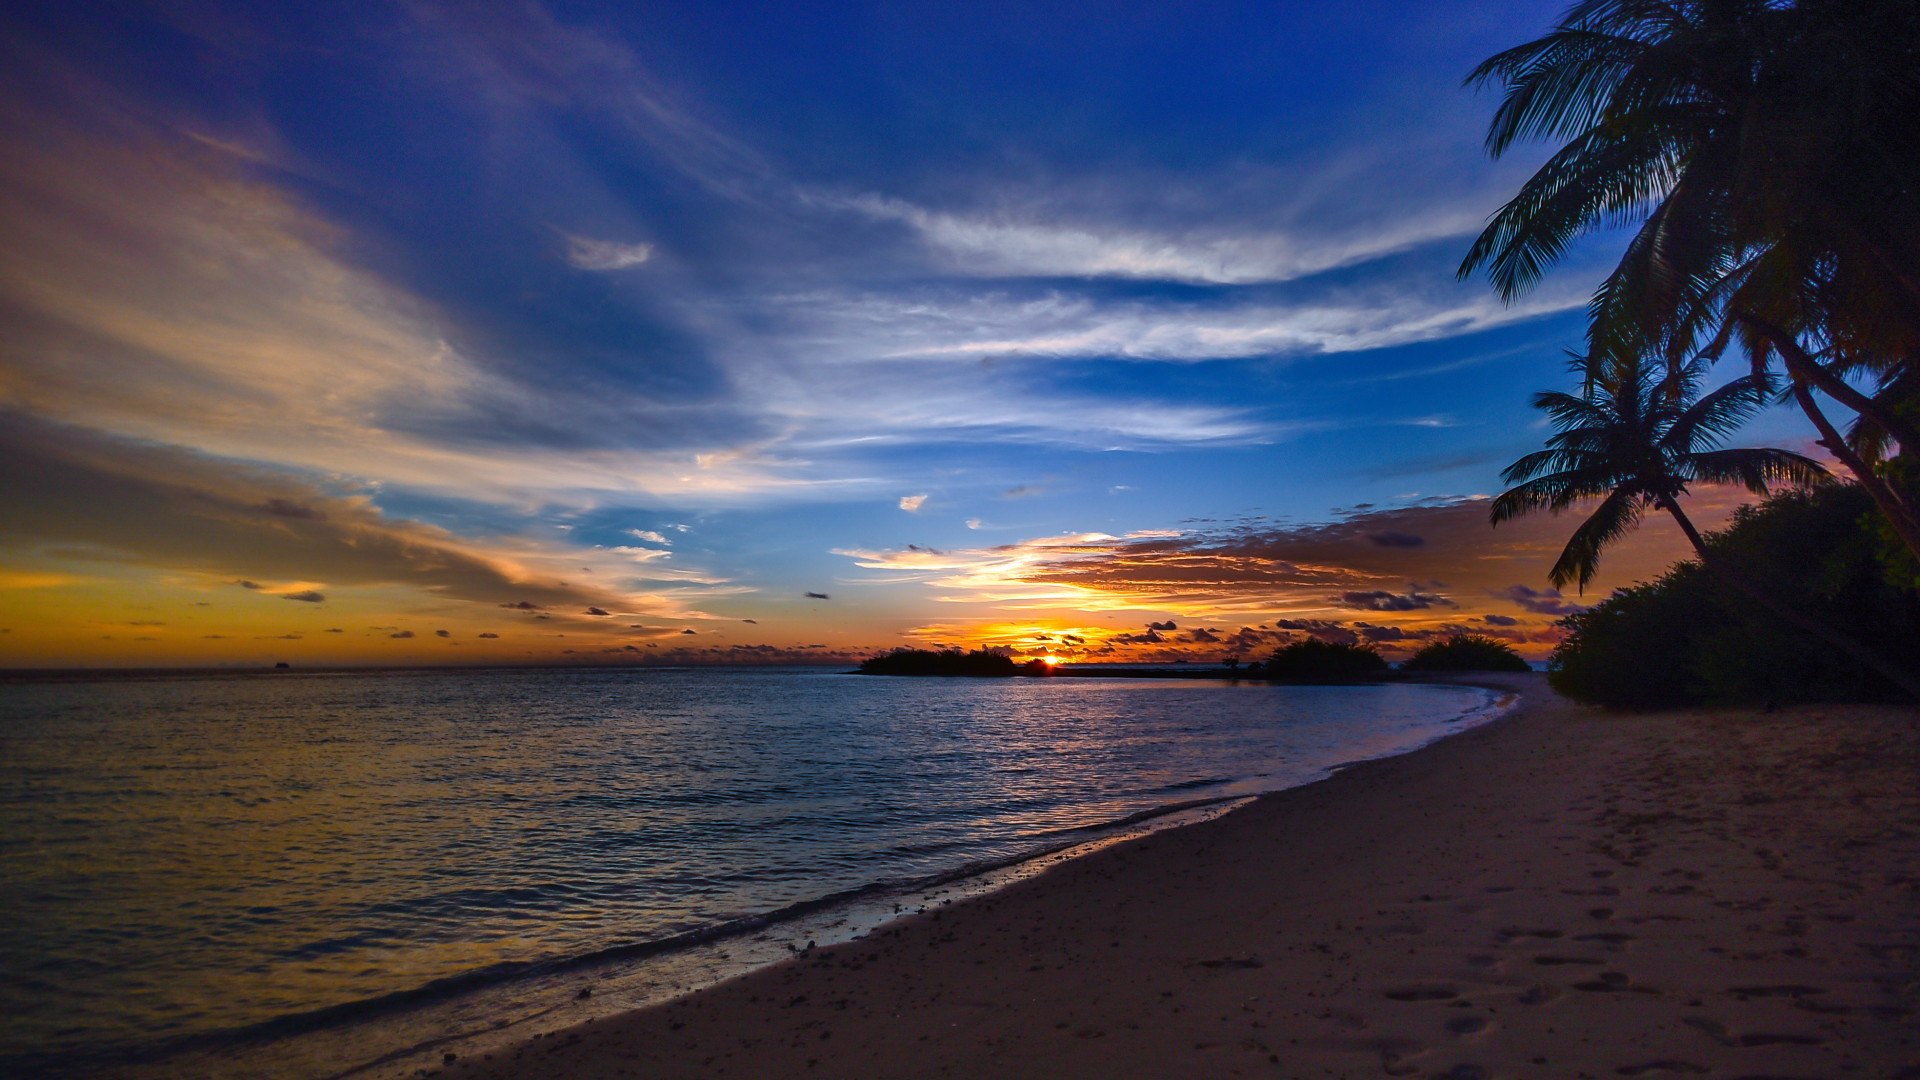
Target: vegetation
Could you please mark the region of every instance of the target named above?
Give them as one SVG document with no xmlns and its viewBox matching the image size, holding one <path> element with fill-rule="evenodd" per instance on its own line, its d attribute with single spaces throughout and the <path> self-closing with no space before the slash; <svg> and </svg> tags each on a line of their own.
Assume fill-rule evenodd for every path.
<svg viewBox="0 0 1920 1080">
<path fill-rule="evenodd" d="M 1611 599 L 1576 622 L 1582 647 L 1567 654 L 1558 678 L 1593 695 L 1740 696 L 1761 685 L 1747 661 L 1800 634 L 1795 661 L 1828 674 L 1795 682 L 1853 694 L 1856 677 L 1920 697 L 1920 671 L 1880 626 L 1850 622 L 1854 612 L 1820 603 L 1794 575 L 1869 550 L 1874 580 L 1912 601 L 1920 552 L 1920 364 L 1920 126 L 1910 121 L 1920 102 L 1920 6 L 1908 0 L 1579 0 L 1550 34 L 1487 59 L 1467 80 L 1505 89 L 1486 139 L 1496 158 L 1523 139 L 1568 139 L 1495 216 L 1460 265 L 1461 277 L 1483 270 L 1508 301 L 1533 286 L 1583 232 L 1636 223 L 1625 253 L 1590 301 L 1586 353 L 1577 362 L 1583 394 L 1540 394 L 1558 429 L 1547 450 L 1516 461 L 1493 519 L 1599 500 L 1552 570 L 1555 583 L 1590 580 L 1601 550 L 1653 507 L 1669 512 L 1694 546 L 1700 563 Z M 1706 450 L 1770 400 L 1776 366 L 1786 375 L 1784 397 L 1798 406 L 1871 505 L 1833 548 L 1801 548 L 1802 564 L 1755 563 L 1700 537 L 1677 503 L 1690 481 L 1739 483 L 1760 494 L 1769 482 L 1808 483 L 1811 463 L 1781 450 Z M 1706 369 L 1736 345 L 1750 363 L 1750 374 L 1696 400 Z M 1679 618 L 1722 619 L 1719 662 L 1709 663 L 1693 626 Z M 1816 392 L 1856 414 L 1844 436 L 1825 413 Z M 1633 641 L 1664 656 L 1624 656 L 1600 643 Z M 1776 617 L 1765 627 L 1748 616 L 1757 604 Z M 1765 528 L 1745 520 L 1727 541 Z"/>
<path fill-rule="evenodd" d="M 863 660 L 858 669 L 859 674 L 879 675 L 966 677 L 1008 677 L 1018 675 L 1042 675 L 1050 673 L 1047 665 L 1038 660 L 1018 665 L 1010 656 L 987 649 L 977 649 L 963 654 L 958 648 L 938 651 L 899 648 Z"/>
<path fill-rule="evenodd" d="M 1505 642 L 1482 635 L 1459 634 L 1442 641 L 1429 643 L 1400 665 L 1402 671 L 1471 671 L 1528 672 L 1533 668 Z"/>
<path fill-rule="evenodd" d="M 1549 659 L 1549 684 L 1570 697 L 1622 709 L 1648 709 L 1714 702 L 1756 703 L 1885 698 L 1897 692 L 1892 681 L 1852 656 L 1810 646 L 1803 634 L 1696 562 L 1686 562 L 1653 583 L 1620 590 L 1598 606 L 1562 621 L 1571 633 Z M 1880 557 L 1871 497 L 1854 485 L 1827 485 L 1814 490 L 1783 492 L 1759 506 L 1741 508 L 1727 530 L 1704 537 L 1707 552 L 1747 576 L 1768 581 L 1780 597 L 1848 634 L 1877 642 L 1897 670 L 1920 671 L 1920 596 L 1890 581 Z"/>
<path fill-rule="evenodd" d="M 1570 139 L 1494 217 L 1461 264 L 1462 277 L 1482 268 L 1507 300 L 1532 287 L 1577 235 L 1635 219 L 1639 230 L 1589 306 L 1589 375 L 1648 356 L 1679 371 L 1738 342 L 1758 374 L 1777 360 L 1789 376 L 1791 396 L 1867 492 L 1906 549 L 1920 555 L 1920 522 L 1911 491 L 1889 481 L 1875 465 L 1894 440 L 1906 451 L 1920 450 L 1913 410 L 1920 387 L 1920 127 L 1911 120 L 1920 107 L 1920 6 L 1905 0 L 1580 0 L 1548 35 L 1490 58 L 1468 77 L 1471 84 L 1502 84 L 1505 96 L 1488 129 L 1487 148 L 1496 157 L 1523 139 Z M 1854 411 L 1859 418 L 1846 439 L 1823 414 L 1814 389 Z M 1878 383 L 1872 394 L 1854 388 L 1862 377 Z"/>
<path fill-rule="evenodd" d="M 1358 681 L 1384 674 L 1388 669 L 1387 663 L 1371 646 L 1331 643 L 1308 637 L 1278 649 L 1264 665 L 1263 672 L 1268 680 L 1307 683 L 1337 683 Z"/>
<path fill-rule="evenodd" d="M 1552 391 L 1536 394 L 1534 405 L 1548 413 L 1555 432 L 1546 449 L 1523 457 L 1501 474 L 1513 487 L 1494 500 L 1489 516 L 1495 525 L 1543 509 L 1558 515 L 1576 502 L 1601 500 L 1572 536 L 1548 576 L 1557 588 L 1576 581 L 1583 590 L 1595 574 L 1602 549 L 1632 530 L 1648 508 L 1669 512 L 1698 552 L 1702 550 L 1700 536 L 1677 502 L 1693 481 L 1739 484 L 1764 496 L 1769 482 L 1811 483 L 1826 476 L 1819 464 L 1790 451 L 1767 448 L 1708 450 L 1767 402 L 1767 383 L 1749 375 L 1694 400 L 1703 371 L 1701 365 L 1691 365 L 1674 380 L 1661 380 L 1638 364 L 1618 366 L 1590 379 L 1584 396 Z"/>
<path fill-rule="evenodd" d="M 1579 500 L 1600 500 L 1592 514 L 1574 533 L 1549 575 L 1556 587 L 1577 579 L 1582 589 L 1592 578 L 1603 548 L 1632 529 L 1646 509 L 1657 507 L 1671 514 L 1708 570 L 1782 619 L 1920 697 L 1920 680 L 1849 635 L 1758 583 L 1764 581 L 1710 550 L 1678 502 L 1692 480 L 1737 484 L 1764 496 L 1771 480 L 1808 485 L 1826 476 L 1817 464 L 1799 454 L 1772 448 L 1706 450 L 1767 401 L 1766 379 L 1749 375 L 1694 399 L 1703 367 L 1698 361 L 1659 381 L 1639 365 L 1615 365 L 1603 376 L 1591 377 L 1584 397 L 1550 391 L 1536 396 L 1536 405 L 1548 411 L 1555 431 L 1546 449 L 1524 457 L 1502 473 L 1515 486 L 1493 501 L 1490 516 L 1495 524 L 1544 508 L 1557 513 Z"/>
</svg>

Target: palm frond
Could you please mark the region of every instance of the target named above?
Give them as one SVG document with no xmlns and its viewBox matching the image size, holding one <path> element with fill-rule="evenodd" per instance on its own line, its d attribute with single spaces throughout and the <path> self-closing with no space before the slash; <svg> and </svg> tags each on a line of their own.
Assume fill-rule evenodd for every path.
<svg viewBox="0 0 1920 1080">
<path fill-rule="evenodd" d="M 1671 453 L 1683 455 L 1694 453 L 1698 447 L 1728 437 L 1771 401 L 1773 384 L 1770 377 L 1763 373 L 1740 377 L 1699 398 L 1677 415 L 1661 438 L 1661 445 Z"/>
<path fill-rule="evenodd" d="M 1497 291 L 1509 301 L 1539 280 L 1547 266 L 1559 259 L 1572 240 L 1613 217 L 1625 215 L 1656 201 L 1677 175 L 1687 141 L 1684 123 L 1649 116 L 1641 129 L 1627 134 L 1596 129 L 1577 137 L 1537 171 L 1514 198 L 1496 212 L 1456 272 L 1463 279 L 1484 266 Z"/>
<path fill-rule="evenodd" d="M 1490 523 L 1497 525 L 1541 509 L 1557 514 L 1576 503 L 1603 498 L 1617 489 L 1617 477 L 1603 473 L 1587 473 L 1577 469 L 1538 477 L 1511 488 L 1493 500 L 1489 512 Z"/>
<path fill-rule="evenodd" d="M 1694 478 L 1705 482 L 1741 485 L 1754 494 L 1766 496 L 1771 483 L 1784 483 L 1796 486 L 1812 486 L 1830 478 L 1830 474 L 1816 461 L 1788 450 L 1773 448 L 1749 448 L 1712 451 L 1692 455 L 1687 467 Z"/>
<path fill-rule="evenodd" d="M 1561 554 L 1549 573 L 1549 580 L 1557 588 L 1562 588 L 1570 581 L 1576 581 L 1581 593 L 1596 574 L 1601 553 L 1608 545 L 1634 530 L 1645 508 L 1639 499 L 1623 490 L 1609 495 L 1570 537 Z"/>
</svg>

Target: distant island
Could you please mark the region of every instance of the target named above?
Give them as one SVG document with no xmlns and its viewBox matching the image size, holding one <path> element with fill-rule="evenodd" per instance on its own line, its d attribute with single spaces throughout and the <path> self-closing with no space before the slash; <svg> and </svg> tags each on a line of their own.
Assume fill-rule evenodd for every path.
<svg viewBox="0 0 1920 1080">
<path fill-rule="evenodd" d="M 957 649 L 931 650 L 900 648 L 867 659 L 860 664 L 857 673 L 867 675 L 970 677 L 1044 676 L 1052 673 L 1052 666 L 1038 659 L 1018 664 L 1009 656 L 983 648 L 964 653 Z"/>
<path fill-rule="evenodd" d="M 1251 680 L 1325 685 L 1390 680 L 1398 675 L 1371 645 L 1327 642 L 1309 638 L 1278 649 L 1264 664 L 1258 661 L 1242 666 L 1236 657 L 1217 667 L 1070 668 L 1039 658 L 1022 663 L 1001 652 L 983 648 L 964 653 L 957 649 L 933 650 L 898 648 L 863 660 L 855 674 L 904 676 L 977 677 L 1049 676 Z M 1530 671 L 1530 667 L 1507 643 L 1469 633 L 1430 643 L 1399 667 L 1405 674 L 1442 671 Z"/>
</svg>

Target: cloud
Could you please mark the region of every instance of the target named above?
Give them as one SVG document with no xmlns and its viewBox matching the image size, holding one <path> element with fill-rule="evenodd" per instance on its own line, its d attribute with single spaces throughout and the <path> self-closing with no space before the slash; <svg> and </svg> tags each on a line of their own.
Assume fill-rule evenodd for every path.
<svg viewBox="0 0 1920 1080">
<path fill-rule="evenodd" d="M 908 512 L 918 512 L 930 496 L 924 494 L 914 495 L 904 496 L 899 499 L 899 508 Z"/>
<path fill-rule="evenodd" d="M 828 594 L 810 591 L 805 593 L 805 597 L 812 599 L 827 600 L 831 598 Z"/>
<path fill-rule="evenodd" d="M 587 608 L 584 612 L 585 615 L 600 617 L 610 616 L 611 612 L 596 606 Z"/>
<path fill-rule="evenodd" d="M 1517 625 L 1521 620 L 1512 617 L 1493 613 L 1480 615 L 1480 620 L 1492 626 L 1507 627 Z"/>
<path fill-rule="evenodd" d="M 631 562 L 643 564 L 670 560 L 673 554 L 670 550 L 662 549 L 639 548 L 630 546 L 621 545 L 606 549 L 606 550 L 628 557 Z"/>
<path fill-rule="evenodd" d="M 1059 289 L 1030 298 L 996 293 L 931 302 L 918 296 L 820 298 L 795 321 L 816 323 L 815 337 L 843 342 L 872 358 L 940 360 L 1019 357 L 1052 358 L 1090 357 L 1150 361 L 1196 362 L 1222 359 L 1360 352 L 1453 338 L 1579 308 L 1586 298 L 1583 289 L 1552 280 L 1512 306 L 1479 290 L 1394 278 L 1286 300 L 1237 296 L 1224 303 L 1170 298 L 1108 298 Z"/>
<path fill-rule="evenodd" d="M 628 529 L 628 534 L 644 541 L 665 545 L 670 545 L 671 541 L 662 534 L 655 531 L 639 529 Z"/>
<path fill-rule="evenodd" d="M 412 639 L 415 635 L 412 630 L 402 630 L 402 631 L 391 633 L 387 636 L 394 639 Z"/>
<path fill-rule="evenodd" d="M 1243 284 L 1284 281 L 1375 258 L 1428 241 L 1478 230 L 1485 209 L 1467 204 L 1409 214 L 1385 228 L 1342 236 L 1250 228 L 1247 223 L 1159 232 L 1083 217 L 1090 202 L 1084 192 L 1061 192 L 1058 201 L 1020 211 L 986 214 L 929 210 L 904 200 L 869 194 L 845 200 L 843 205 L 879 220 L 900 222 L 911 228 L 956 271 L 984 276 L 1111 277 L 1217 284 Z M 1198 200 L 1200 204 L 1218 201 L 1218 190 Z"/>
<path fill-rule="evenodd" d="M 457 538 L 443 529 L 384 515 L 364 492 L 324 487 L 312 479 L 264 467 L 237 465 L 176 447 L 142 443 L 23 415 L 0 413 L 0 499 L 10 510 L 0 521 L 0 536 L 14 545 L 60 544 L 98 559 L 216 575 L 252 591 L 275 593 L 259 580 L 325 581 L 334 588 L 396 584 L 445 598 L 531 611 L 550 605 L 626 607 L 629 596 L 564 582 L 556 573 L 563 566 L 579 567 L 580 553 L 521 541 L 485 543 Z M 326 598 L 310 584 L 287 586 L 286 599 L 316 603 Z M 314 512 L 289 516 L 274 507 L 297 504 Z"/>
<path fill-rule="evenodd" d="M 1364 534 L 1365 539 L 1376 546 L 1394 548 L 1404 548 L 1419 547 L 1425 542 L 1421 536 L 1387 530 L 1377 532 Z"/>
<path fill-rule="evenodd" d="M 630 268 L 649 262 L 655 246 L 650 243 L 623 243 L 590 239 L 565 233 L 567 263 L 578 269 L 593 271 L 610 271 Z"/>
<path fill-rule="evenodd" d="M 476 635 L 477 637 L 483 639 L 497 639 L 499 634 L 492 632 L 482 632 Z"/>
<path fill-rule="evenodd" d="M 0 99 L 8 152 L 0 176 L 0 305 L 6 308 L 10 346 L 0 363 L 12 407 L 55 420 L 296 470 L 372 478 L 418 491 L 518 505 L 535 502 L 597 503 L 607 492 L 666 494 L 724 502 L 783 487 L 805 494 L 834 483 L 768 451 L 772 427 L 736 407 L 725 375 L 684 332 L 670 363 L 635 365 L 604 345 L 524 316 L 522 294 L 501 287 L 530 266 L 464 267 L 460 274 L 395 282 L 342 252 L 421 242 L 421 235 L 357 235 L 385 198 L 342 189 L 344 178 L 301 176 L 312 167 L 268 136 L 224 139 L 200 134 L 216 121 L 169 128 L 147 103 L 118 100 L 105 84 L 35 69 Z M 581 239 L 573 254 L 594 266 L 633 265 L 641 246 Z M 625 307 L 596 301 L 598 316 L 645 338 L 672 330 Z M 334 221 L 280 177 L 313 180 L 337 194 Z M 423 296 L 457 276 L 487 296 Z M 593 364 L 618 357 L 628 374 L 611 378 Z M 269 511 L 296 514 L 318 508 L 290 499 Z M 559 371 L 551 360 L 562 354 L 586 358 Z M 457 236 L 467 245 L 491 221 Z M 410 264 L 403 256 L 383 262 L 393 272 Z M 529 365 L 523 352 L 550 358 Z"/>
<path fill-rule="evenodd" d="M 750 618 L 745 618 L 741 620 L 743 623 L 757 625 L 757 620 Z"/>
<path fill-rule="evenodd" d="M 1536 590 L 1524 585 L 1517 584 L 1508 586 L 1503 595 L 1529 612 L 1546 615 L 1564 616 L 1586 611 L 1588 606 L 1566 600 L 1557 589 Z"/>
<path fill-rule="evenodd" d="M 442 638 L 451 638 L 452 635 L 450 631 L 443 629 L 435 630 L 435 636 Z"/>
<path fill-rule="evenodd" d="M 1309 637 L 1335 644 L 1357 644 L 1360 636 L 1353 630 L 1344 625 L 1332 621 L 1317 619 L 1295 620 L 1296 619 L 1277 620 L 1276 625 L 1280 629 L 1302 633 Z"/>
<path fill-rule="evenodd" d="M 1383 611 L 1408 611 L 1425 609 L 1437 606 L 1458 607 L 1454 602 L 1443 596 L 1415 591 L 1403 594 L 1382 590 L 1369 591 L 1351 591 L 1342 593 L 1335 601 L 1342 606 L 1360 610 Z"/>
<path fill-rule="evenodd" d="M 1359 641 L 1370 622 L 1350 622 L 1353 612 L 1391 611 L 1409 616 L 1392 628 L 1374 627 L 1369 639 L 1386 645 L 1421 642 L 1451 626 L 1485 633 L 1508 627 L 1461 597 L 1483 596 L 1504 608 L 1515 576 L 1544 576 L 1565 539 L 1566 523 L 1543 515 L 1491 528 L 1484 497 L 1456 497 L 1388 507 L 1363 507 L 1321 524 L 1279 525 L 1260 520 L 1130 534 L 1070 533 L 981 548 L 932 550 L 915 545 L 893 550 L 835 549 L 892 582 L 923 582 L 933 600 L 982 608 L 981 626 L 998 626 L 1009 611 L 1031 611 L 1037 618 L 1067 619 L 1093 612 L 1174 612 L 1133 632 L 1087 627 L 1096 639 L 1089 653 L 1139 659 L 1179 657 L 1176 627 L 1202 621 L 1271 622 L 1275 630 L 1247 625 L 1221 643 L 1250 654 L 1304 633 L 1330 641 Z M 1647 581 L 1686 553 L 1683 539 L 1669 531 L 1647 530 L 1627 537 L 1608 553 L 1605 582 Z M 1509 631 L 1527 643 L 1555 641 L 1557 632 L 1516 622 Z M 945 623 L 944 641 L 982 640 L 959 623 Z M 1550 613 L 1567 601 L 1534 591 L 1534 602 Z M 1375 542 L 1387 534 L 1422 538 L 1419 544 Z"/>
</svg>

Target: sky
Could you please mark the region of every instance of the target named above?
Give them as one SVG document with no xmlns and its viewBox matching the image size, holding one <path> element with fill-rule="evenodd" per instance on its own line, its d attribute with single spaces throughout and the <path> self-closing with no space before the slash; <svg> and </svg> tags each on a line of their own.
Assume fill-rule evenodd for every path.
<svg viewBox="0 0 1920 1080">
<path fill-rule="evenodd" d="M 36 4 L 0 26 L 0 666 L 842 662 L 895 646 L 992 647 L 1071 660 L 1256 659 L 1301 636 L 1375 643 L 1391 660 L 1450 632 L 1494 634 L 1538 660 L 1562 634 L 1555 621 L 1685 554 L 1677 529 L 1655 519 L 1610 554 L 1583 596 L 1549 589 L 1546 571 L 1575 522 L 1545 517 L 1490 528 L 1485 509 L 1503 468 L 1546 438 L 1532 392 L 1569 386 L 1564 350 L 1581 342 L 1583 303 L 1618 252 L 1618 236 L 1593 236 L 1515 304 L 1454 273 L 1474 234 L 1548 152 L 1536 146 L 1490 161 L 1481 142 L 1496 99 L 1461 85 L 1478 60 L 1548 30 L 1559 3 L 775 4 L 676 2 L 249 4 L 187 1 Z M 1690 507 L 1710 527 L 1745 496 L 1703 489 Z M 1808 435 L 1776 415 L 1753 438 L 1806 450 Z"/>
</svg>

